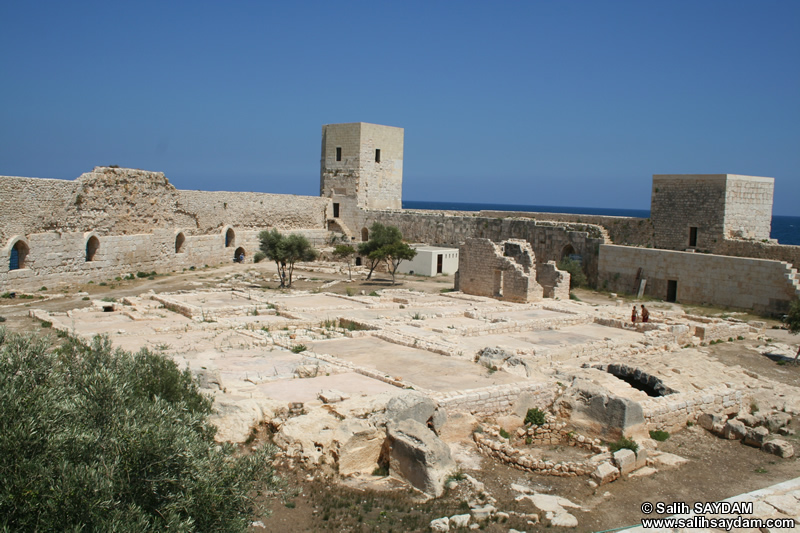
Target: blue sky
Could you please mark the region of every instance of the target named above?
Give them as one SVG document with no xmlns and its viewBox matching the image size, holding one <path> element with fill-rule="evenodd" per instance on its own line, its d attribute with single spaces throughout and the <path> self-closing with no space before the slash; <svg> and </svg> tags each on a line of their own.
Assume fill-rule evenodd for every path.
<svg viewBox="0 0 800 533">
<path fill-rule="evenodd" d="M 177 188 L 318 194 L 321 125 L 362 121 L 405 127 L 404 199 L 648 209 L 653 173 L 734 173 L 775 177 L 775 215 L 800 215 L 800 1 L 741 1 L 315 2 L 105 2 L 3 2 L 0 6 L 0 174 L 72 179 L 96 166 L 108 164 L 163 171 Z"/>
</svg>

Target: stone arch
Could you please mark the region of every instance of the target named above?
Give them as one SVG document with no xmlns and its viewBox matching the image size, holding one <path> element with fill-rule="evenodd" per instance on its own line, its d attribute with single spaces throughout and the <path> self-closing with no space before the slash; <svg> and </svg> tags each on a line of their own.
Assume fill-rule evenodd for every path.
<svg viewBox="0 0 800 533">
<path fill-rule="evenodd" d="M 226 226 L 223 230 L 223 233 L 225 241 L 225 247 L 235 247 L 236 237 L 234 230 L 230 226 Z"/>
<path fill-rule="evenodd" d="M 246 251 L 244 247 L 237 247 L 234 253 L 234 262 L 240 262 L 244 263 L 246 256 L 247 256 Z"/>
<path fill-rule="evenodd" d="M 100 242 L 97 236 L 93 234 L 91 234 L 86 241 L 85 250 L 85 261 L 90 262 L 94 261 L 97 252 L 100 246 Z"/>
<path fill-rule="evenodd" d="M 361 231 L 361 238 L 362 242 L 367 242 L 369 239 L 369 231 L 365 226 Z"/>
<path fill-rule="evenodd" d="M 29 245 L 24 237 L 20 236 L 16 236 L 11 238 L 7 247 L 9 256 L 9 271 L 26 268 L 26 262 L 30 249 Z"/>
<path fill-rule="evenodd" d="M 180 230 L 175 237 L 175 252 L 176 254 L 185 252 L 185 239 L 186 241 L 185 234 Z"/>
<path fill-rule="evenodd" d="M 568 244 L 563 247 L 563 248 L 560 255 L 560 259 L 562 260 L 573 255 L 576 255 L 577 253 L 575 249 L 572 245 L 573 244 Z"/>
</svg>

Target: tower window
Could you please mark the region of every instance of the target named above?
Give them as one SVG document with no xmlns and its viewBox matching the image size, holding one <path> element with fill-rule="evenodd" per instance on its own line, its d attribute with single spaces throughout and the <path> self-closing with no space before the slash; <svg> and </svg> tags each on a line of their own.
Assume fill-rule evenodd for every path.
<svg viewBox="0 0 800 533">
<path fill-rule="evenodd" d="M 333 216 L 334 218 L 338 218 L 339 216 L 339 203 L 333 203 Z"/>
<path fill-rule="evenodd" d="M 380 163 L 381 161 L 381 151 L 380 149 L 376 149 L 375 152 L 375 161 L 376 163 Z"/>
<path fill-rule="evenodd" d="M 697 242 L 698 228 L 696 227 L 690 227 L 689 246 L 691 247 L 695 247 L 697 246 Z"/>
<path fill-rule="evenodd" d="M 341 161 L 342 159 L 342 149 L 341 147 L 337 147 L 336 150 L 336 161 Z"/>
</svg>

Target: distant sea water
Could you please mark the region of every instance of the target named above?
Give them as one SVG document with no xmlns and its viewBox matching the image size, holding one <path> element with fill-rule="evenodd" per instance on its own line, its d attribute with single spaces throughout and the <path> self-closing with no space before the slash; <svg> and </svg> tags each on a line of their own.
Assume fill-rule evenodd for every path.
<svg viewBox="0 0 800 533">
<path fill-rule="evenodd" d="M 488 210 L 557 213 L 596 215 L 631 217 L 649 218 L 650 210 L 617 209 L 611 208 L 593 208 L 546 206 L 502 204 L 470 203 L 414 201 L 402 201 L 402 207 L 409 209 L 475 211 Z M 782 216 L 772 216 L 771 238 L 777 239 L 780 244 L 789 245 L 800 245 L 800 217 Z"/>
</svg>

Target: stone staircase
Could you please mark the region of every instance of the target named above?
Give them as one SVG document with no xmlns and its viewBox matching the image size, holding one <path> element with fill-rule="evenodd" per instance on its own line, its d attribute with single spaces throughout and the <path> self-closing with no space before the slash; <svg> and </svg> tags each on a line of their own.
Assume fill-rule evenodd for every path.
<svg viewBox="0 0 800 533">
<path fill-rule="evenodd" d="M 798 269 L 796 268 L 790 263 L 781 260 L 782 265 L 784 265 L 786 271 L 785 271 L 784 275 L 788 282 L 793 286 L 794 290 L 795 296 L 800 297 L 800 276 L 798 273 Z"/>
</svg>

